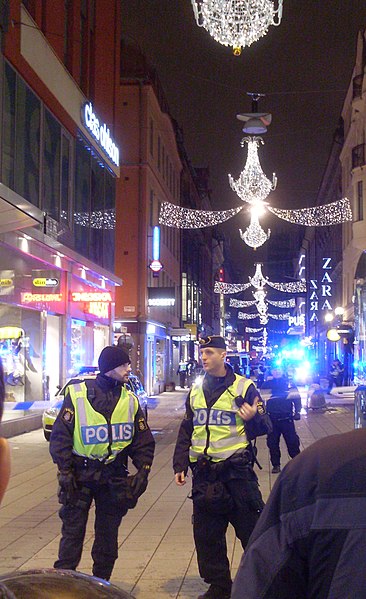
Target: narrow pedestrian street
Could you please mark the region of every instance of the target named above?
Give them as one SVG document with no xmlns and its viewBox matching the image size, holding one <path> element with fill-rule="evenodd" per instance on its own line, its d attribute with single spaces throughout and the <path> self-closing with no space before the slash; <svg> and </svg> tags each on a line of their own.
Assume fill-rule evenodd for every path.
<svg viewBox="0 0 366 599">
<path fill-rule="evenodd" d="M 155 459 L 148 489 L 139 501 L 138 506 L 125 517 L 120 528 L 120 553 L 111 581 L 139 599 L 162 599 L 166 598 L 193 599 L 206 588 L 198 573 L 191 526 L 192 505 L 189 498 L 190 484 L 180 489 L 175 485 L 171 463 L 178 428 L 184 413 L 185 392 L 179 391 L 159 395 L 149 411 L 149 422 L 157 442 Z M 17 569 L 50 568 L 56 558 L 60 534 L 60 522 L 58 515 L 56 468 L 52 463 L 48 451 L 48 443 L 44 440 L 42 429 L 10 439 L 12 455 L 12 472 L 11 481 L 0 510 L 0 574 Z M 353 404 L 332 406 L 325 412 L 308 412 L 296 425 L 301 441 L 302 449 L 324 436 L 350 431 L 353 427 Z M 258 443 L 258 457 L 263 469 L 258 474 L 264 499 L 267 498 L 276 476 L 271 474 L 265 438 L 259 438 Z M 91 571 L 91 561 L 90 552 L 93 540 L 93 520 L 91 511 L 80 570 L 87 573 Z M 242 554 L 241 545 L 235 542 L 233 531 L 228 531 L 228 550 L 234 575 Z M 282 466 L 287 460 L 287 451 L 282 447 Z"/>
</svg>

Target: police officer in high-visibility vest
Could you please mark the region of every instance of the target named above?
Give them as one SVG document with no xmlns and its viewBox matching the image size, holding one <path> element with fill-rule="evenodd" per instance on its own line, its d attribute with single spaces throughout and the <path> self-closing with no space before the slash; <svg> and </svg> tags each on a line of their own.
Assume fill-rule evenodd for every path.
<svg viewBox="0 0 366 599">
<path fill-rule="evenodd" d="M 232 583 L 226 545 L 226 531 L 230 521 L 244 548 L 263 508 L 263 503 L 256 475 L 253 470 L 253 454 L 246 432 L 246 423 L 257 417 L 258 403 L 262 400 L 252 381 L 234 373 L 231 365 L 225 362 L 226 348 L 224 337 L 210 336 L 199 340 L 201 357 L 205 375 L 201 383 L 193 385 L 187 397 L 185 417 L 180 427 L 173 460 L 176 485 L 185 485 L 189 466 L 193 473 L 192 495 L 193 503 L 193 529 L 200 575 L 211 586 L 199 599 L 225 599 L 230 597 Z"/>
<path fill-rule="evenodd" d="M 92 549 L 93 575 L 109 581 L 118 553 L 118 529 L 122 519 L 129 509 L 136 505 L 138 497 L 146 490 L 148 476 L 153 459 L 155 443 L 136 396 L 125 387 L 131 368 L 129 356 L 121 347 L 109 346 L 102 350 L 98 362 L 100 372 L 95 379 L 77 380 L 68 385 L 62 407 L 53 427 L 50 443 L 50 453 L 58 468 L 59 500 L 62 505 L 59 514 L 62 521 L 62 537 L 60 543 L 58 560 L 54 563 L 55 568 L 75 570 L 80 562 L 90 506 L 94 499 L 95 505 L 95 537 Z M 129 475 L 126 467 L 129 457 L 137 470 L 137 474 Z"/>
</svg>

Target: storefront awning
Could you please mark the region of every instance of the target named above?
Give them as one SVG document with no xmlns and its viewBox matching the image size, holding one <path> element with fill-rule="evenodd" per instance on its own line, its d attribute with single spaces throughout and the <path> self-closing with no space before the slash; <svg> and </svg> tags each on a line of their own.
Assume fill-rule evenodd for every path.
<svg viewBox="0 0 366 599">
<path fill-rule="evenodd" d="M 0 233 L 8 232 L 42 224 L 43 222 L 43 213 L 36 207 L 26 201 L 20 196 L 1 183 L 0 184 Z"/>
</svg>

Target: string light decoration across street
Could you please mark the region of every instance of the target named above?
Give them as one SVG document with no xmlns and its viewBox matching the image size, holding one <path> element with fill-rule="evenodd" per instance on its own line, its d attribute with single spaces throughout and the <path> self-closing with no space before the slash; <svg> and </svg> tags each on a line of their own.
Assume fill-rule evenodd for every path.
<svg viewBox="0 0 366 599">
<path fill-rule="evenodd" d="M 240 308 L 248 307 L 252 306 L 256 304 L 256 300 L 238 300 L 234 298 L 230 298 L 229 303 L 229 307 Z"/>
<path fill-rule="evenodd" d="M 234 55 L 239 56 L 243 48 L 248 47 L 266 34 L 271 25 L 277 26 L 281 23 L 282 15 L 282 0 L 278 0 L 276 9 L 274 0 L 191 0 L 197 25 L 205 28 L 215 41 L 223 45 L 232 47 Z"/>
<path fill-rule="evenodd" d="M 233 294 L 238 293 L 245 290 L 252 285 L 250 284 L 252 283 L 238 284 L 234 284 L 216 281 L 214 285 L 214 291 L 215 293 L 224 294 Z"/>
<path fill-rule="evenodd" d="M 300 281 L 284 283 L 272 282 L 267 279 L 267 284 L 273 288 L 279 291 L 289 293 L 306 293 L 306 281 Z"/>
<path fill-rule="evenodd" d="M 278 217 L 291 223 L 307 226 L 327 226 L 339 224 L 352 221 L 352 212 L 349 200 L 348 198 L 343 198 L 327 205 L 291 210 L 284 210 L 278 209 L 268 206 L 267 209 Z"/>
<path fill-rule="evenodd" d="M 290 308 L 295 307 L 296 303 L 296 299 L 292 298 L 288 300 L 271 300 L 267 299 L 268 304 L 272 305 L 276 307 L 285 308 Z"/>
<path fill-rule="evenodd" d="M 248 320 L 260 317 L 259 316 L 259 314 L 257 312 L 256 314 L 248 313 L 238 312 L 238 319 L 247 320 Z"/>
<path fill-rule="evenodd" d="M 216 225 L 224 222 L 237 214 L 242 210 L 242 206 L 223 211 L 207 211 L 184 208 L 168 202 L 163 202 L 161 206 L 159 217 L 159 224 L 171 227 L 190 229 L 199 228 Z"/>
<path fill-rule="evenodd" d="M 241 200 L 249 203 L 258 202 L 262 202 L 266 199 L 270 192 L 276 188 L 277 179 L 274 173 L 272 182 L 267 178 L 263 171 L 259 160 L 258 151 L 259 145 L 264 143 L 261 137 L 244 137 L 240 145 L 248 144 L 248 151 L 247 160 L 244 169 L 237 180 L 234 180 L 230 173 L 228 176 L 231 188 L 235 191 Z"/>
</svg>

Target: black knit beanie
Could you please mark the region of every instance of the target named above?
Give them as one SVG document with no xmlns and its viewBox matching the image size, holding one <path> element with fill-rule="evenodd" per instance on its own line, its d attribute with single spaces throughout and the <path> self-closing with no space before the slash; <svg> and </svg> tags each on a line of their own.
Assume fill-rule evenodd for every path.
<svg viewBox="0 0 366 599">
<path fill-rule="evenodd" d="M 117 346 L 106 346 L 102 351 L 99 357 L 98 361 L 99 369 L 100 373 L 104 375 L 107 372 L 111 371 L 119 366 L 124 364 L 131 363 L 129 356 L 123 349 Z"/>
</svg>

